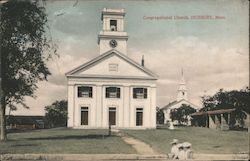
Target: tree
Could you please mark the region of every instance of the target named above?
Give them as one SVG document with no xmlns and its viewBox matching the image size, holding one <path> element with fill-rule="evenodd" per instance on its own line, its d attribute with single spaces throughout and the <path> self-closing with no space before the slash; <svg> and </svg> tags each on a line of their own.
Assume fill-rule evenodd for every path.
<svg viewBox="0 0 250 161">
<path fill-rule="evenodd" d="M 235 124 L 235 121 L 239 122 L 242 126 L 244 123 L 244 119 L 246 119 L 247 115 L 245 114 L 249 114 L 250 101 L 249 101 L 250 91 L 249 87 L 244 88 L 246 89 L 237 90 L 225 91 L 222 89 L 221 89 L 216 93 L 212 96 L 204 96 L 202 97 L 203 109 L 202 107 L 201 111 L 206 111 L 222 109 L 237 109 L 231 113 L 232 118 L 230 124 Z"/>
<path fill-rule="evenodd" d="M 2 4 L 0 9 L 1 15 L 0 28 L 1 38 L 1 42 L 0 46 L 1 52 L 2 86 L 0 115 L 1 119 L 1 136 L 0 140 L 6 140 L 7 138 L 5 126 L 5 112 L 7 107 L 12 108 L 16 107 L 16 105 L 21 105 L 26 108 L 30 108 L 25 103 L 25 96 L 35 97 L 34 92 L 37 88 L 38 81 L 47 80 L 47 77 L 51 74 L 45 63 L 56 53 L 56 46 L 52 42 L 51 36 L 45 33 L 49 28 L 47 25 L 47 16 L 45 13 L 45 8 L 39 4 L 39 1 L 26 1 L 12 0 Z"/>
<path fill-rule="evenodd" d="M 163 110 L 158 107 L 156 107 L 156 112 L 157 110 L 156 116 L 157 124 L 164 124 L 164 117 L 165 119 L 164 114 Z"/>
<path fill-rule="evenodd" d="M 45 112 L 45 117 L 48 122 L 51 128 L 52 127 L 59 127 L 66 126 L 67 124 L 67 102 L 66 100 L 62 100 L 60 101 L 56 101 L 49 106 L 46 106 L 45 108 L 46 114 Z"/>
<path fill-rule="evenodd" d="M 172 120 L 172 121 L 177 120 L 178 120 L 178 123 L 181 124 L 188 124 L 189 119 L 190 115 L 191 114 L 195 112 L 196 112 L 196 110 L 190 106 L 185 104 L 182 104 L 179 108 L 173 109 L 171 111 L 171 116 L 170 116 Z"/>
</svg>

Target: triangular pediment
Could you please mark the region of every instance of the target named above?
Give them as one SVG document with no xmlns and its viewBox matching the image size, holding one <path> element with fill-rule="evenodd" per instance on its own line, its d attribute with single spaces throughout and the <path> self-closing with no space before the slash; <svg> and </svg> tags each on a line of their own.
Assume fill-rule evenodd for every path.
<svg viewBox="0 0 250 161">
<path fill-rule="evenodd" d="M 74 69 L 66 74 L 67 77 L 91 77 L 112 78 L 132 78 L 151 79 L 157 79 L 157 76 L 152 72 L 146 68 L 137 63 L 123 54 L 113 49 L 101 55 L 82 65 Z"/>
</svg>

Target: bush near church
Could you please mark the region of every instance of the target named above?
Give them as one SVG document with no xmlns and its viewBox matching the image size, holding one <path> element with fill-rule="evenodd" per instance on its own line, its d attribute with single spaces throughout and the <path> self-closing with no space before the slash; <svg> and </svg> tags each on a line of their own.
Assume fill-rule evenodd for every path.
<svg viewBox="0 0 250 161">
<path fill-rule="evenodd" d="M 184 104 L 182 104 L 180 108 L 174 109 L 171 110 L 171 116 L 170 116 L 173 122 L 176 121 L 178 121 L 178 124 L 181 125 L 189 125 L 190 123 L 189 124 L 190 118 L 190 114 L 195 113 L 196 111 L 195 109 L 188 105 Z"/>
<path fill-rule="evenodd" d="M 46 114 L 45 112 L 45 118 L 51 128 L 56 127 L 63 127 L 67 126 L 67 102 L 66 100 L 62 100 L 60 101 L 56 101 L 50 105 L 45 107 Z"/>
<path fill-rule="evenodd" d="M 156 117 L 157 122 L 156 122 L 159 126 L 159 124 L 163 125 L 164 123 L 164 119 L 165 119 L 163 110 L 158 107 L 156 107 L 156 112 L 157 110 Z"/>
</svg>

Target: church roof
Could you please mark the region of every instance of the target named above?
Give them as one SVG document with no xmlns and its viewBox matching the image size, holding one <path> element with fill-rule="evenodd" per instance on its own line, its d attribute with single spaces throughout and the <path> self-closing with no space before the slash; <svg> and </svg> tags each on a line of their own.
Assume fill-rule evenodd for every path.
<svg viewBox="0 0 250 161">
<path fill-rule="evenodd" d="M 166 109 L 172 106 L 173 105 L 174 105 L 180 102 L 181 101 L 173 101 L 163 107 L 162 108 L 162 109 Z"/>
<path fill-rule="evenodd" d="M 89 61 L 81 65 L 66 73 L 65 75 L 68 77 L 74 76 L 74 74 L 83 69 L 88 68 L 93 65 L 113 55 L 115 55 L 119 57 L 124 60 L 130 64 L 134 66 L 138 69 L 142 71 L 151 77 L 150 78 L 150 79 L 157 80 L 158 78 L 158 76 L 154 73 L 145 67 L 138 63 L 133 60 L 127 56 L 118 51 L 114 49 L 113 49 L 104 53 Z"/>
<path fill-rule="evenodd" d="M 167 109 L 181 102 L 186 102 L 182 104 L 187 104 L 193 106 L 193 107 L 197 107 L 197 106 L 190 102 L 184 99 L 177 101 L 176 100 L 172 102 L 171 102 L 160 109 Z"/>
</svg>

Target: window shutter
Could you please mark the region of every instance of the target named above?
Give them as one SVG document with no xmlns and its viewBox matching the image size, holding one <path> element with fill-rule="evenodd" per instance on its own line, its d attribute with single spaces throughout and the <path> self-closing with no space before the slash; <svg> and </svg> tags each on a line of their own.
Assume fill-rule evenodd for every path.
<svg viewBox="0 0 250 161">
<path fill-rule="evenodd" d="M 136 88 L 133 88 L 133 98 L 136 98 Z"/>
<path fill-rule="evenodd" d="M 78 87 L 78 97 L 81 97 L 80 87 Z"/>
<path fill-rule="evenodd" d="M 108 89 L 110 88 L 106 88 L 106 98 L 109 98 L 109 90 Z"/>
<path fill-rule="evenodd" d="M 144 88 L 144 98 L 147 98 L 147 88 Z"/>
<path fill-rule="evenodd" d="M 89 87 L 89 97 L 92 98 L 92 87 Z"/>
<path fill-rule="evenodd" d="M 120 88 L 117 88 L 117 98 L 120 98 Z"/>
</svg>

